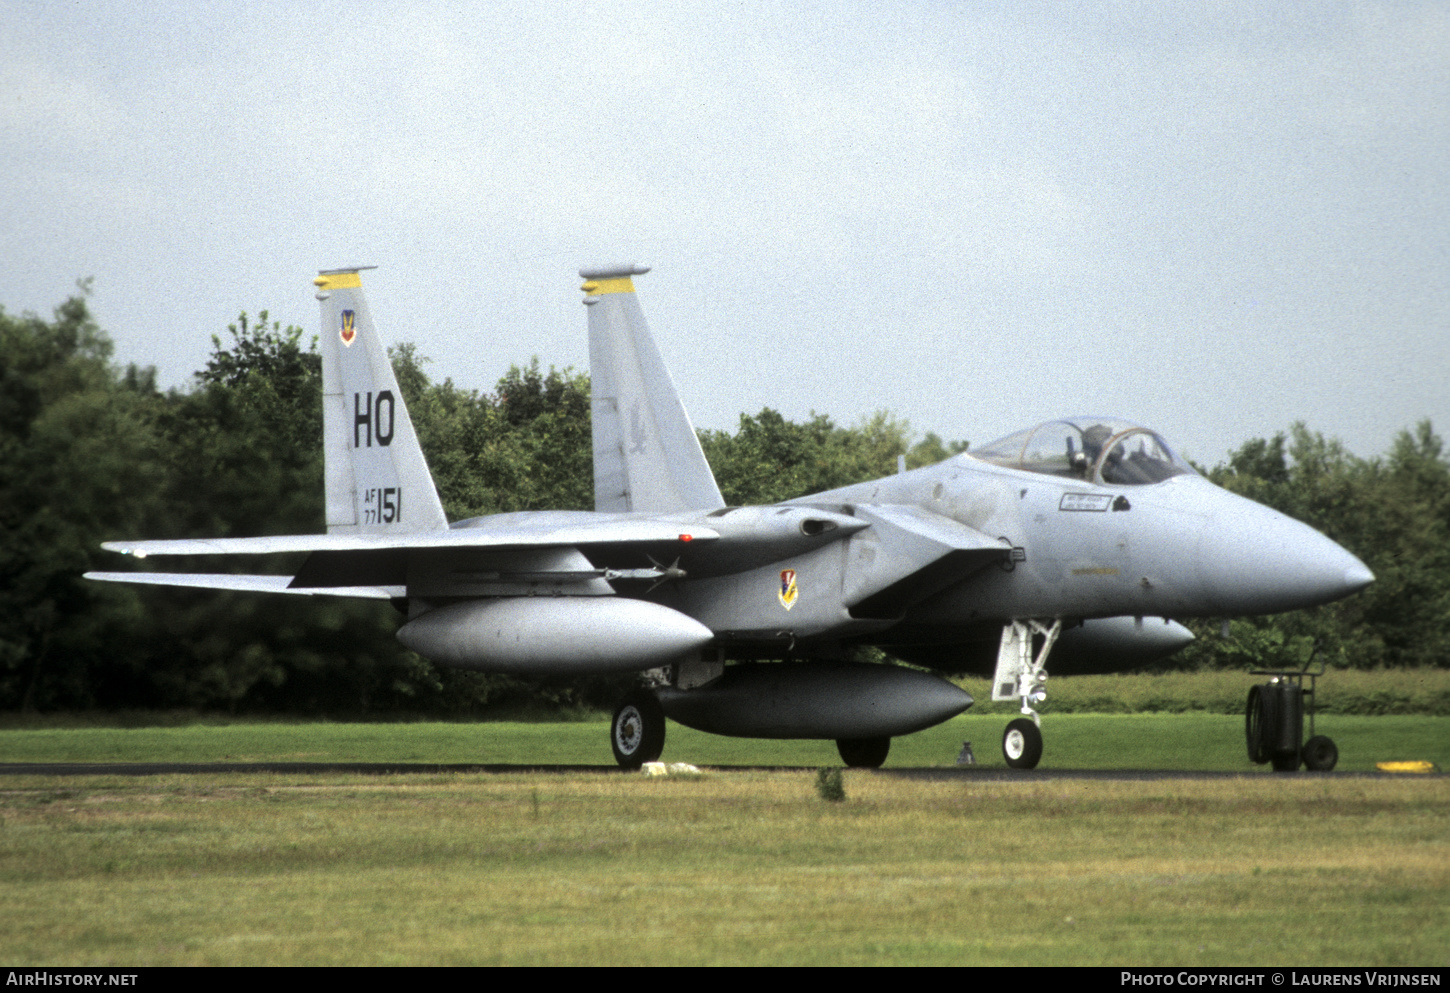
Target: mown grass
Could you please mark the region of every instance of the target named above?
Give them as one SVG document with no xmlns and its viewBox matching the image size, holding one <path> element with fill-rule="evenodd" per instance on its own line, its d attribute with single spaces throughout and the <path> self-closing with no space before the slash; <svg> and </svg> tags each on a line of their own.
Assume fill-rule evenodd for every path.
<svg viewBox="0 0 1450 993">
<path fill-rule="evenodd" d="M 1049 708 L 1055 713 L 1172 713 L 1199 712 L 1243 715 L 1248 688 L 1269 678 L 1232 670 L 1151 674 L 1134 673 L 1067 677 L 1049 680 Z M 1450 716 L 1450 669 L 1419 668 L 1395 670 L 1332 670 L 1317 680 L 1318 713 L 1366 716 L 1397 714 Z M 956 681 L 975 698 L 974 713 L 1008 713 L 1016 710 L 1016 704 L 990 702 L 990 682 L 985 679 L 966 679 Z"/>
<path fill-rule="evenodd" d="M 606 720 L 552 724 L 504 722 L 375 724 L 321 723 L 202 724 L 159 728 L 68 728 L 0 730 L 0 762 L 355 762 L 613 765 Z M 1247 761 L 1242 716 L 1195 712 L 1176 714 L 1048 714 L 1042 718 L 1046 747 L 1040 769 L 1137 769 L 1266 772 Z M 1450 769 L 1450 718 L 1415 716 L 1368 717 L 1321 715 L 1315 729 L 1334 738 L 1340 752 L 1340 771 L 1369 771 L 1381 760 L 1424 759 Z M 770 741 L 724 738 L 669 724 L 664 758 L 704 765 L 824 766 L 841 764 L 833 742 L 825 741 Z M 1004 767 L 999 741 L 1010 714 L 968 714 L 922 732 L 894 740 L 887 767 L 954 766 L 963 742 L 969 740 L 980 765 Z"/>
<path fill-rule="evenodd" d="M 1211 713 L 1242 716 L 1249 687 L 1268 678 L 1235 671 L 1199 671 L 1156 674 L 1134 673 L 1049 679 L 1049 699 L 1045 713 Z M 1450 716 L 1450 669 L 1332 670 L 1318 681 L 1318 711 L 1325 714 Z M 145 728 L 276 724 L 294 726 L 300 719 L 286 716 L 234 716 L 193 711 L 90 711 L 43 713 L 0 712 L 0 731 L 70 728 Z M 608 719 L 608 712 L 573 708 L 553 711 L 537 708 L 524 713 L 504 713 L 450 722 L 403 716 L 375 718 L 373 722 L 394 725 L 418 722 L 441 725 L 452 723 L 470 726 L 479 720 L 551 725 Z M 1016 714 L 1017 703 L 992 703 L 989 681 L 981 677 L 954 680 L 975 698 L 972 714 Z"/>
<path fill-rule="evenodd" d="M 832 964 L 1445 965 L 1450 942 L 1445 898 L 1450 877 L 1450 783 L 1443 778 L 1330 780 L 1266 776 L 1196 782 L 920 781 L 882 773 L 846 772 L 844 803 L 820 800 L 813 772 L 734 772 L 667 780 L 604 773 L 413 776 L 226 775 L 0 780 L 0 958 L 13 964 Z"/>
</svg>

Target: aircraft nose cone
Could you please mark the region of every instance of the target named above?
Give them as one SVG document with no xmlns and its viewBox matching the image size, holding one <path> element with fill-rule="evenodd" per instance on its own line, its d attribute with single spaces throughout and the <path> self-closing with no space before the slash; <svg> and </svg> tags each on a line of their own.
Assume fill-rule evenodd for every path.
<svg viewBox="0 0 1450 993">
<path fill-rule="evenodd" d="M 1374 575 L 1358 558 L 1309 526 L 1263 506 L 1245 500 L 1213 517 L 1202 533 L 1200 544 L 1201 575 L 1220 611 L 1226 614 L 1258 614 L 1300 609 L 1336 601 L 1361 590 L 1373 582 Z"/>
<path fill-rule="evenodd" d="M 1360 591 L 1372 584 L 1375 578 L 1372 572 L 1359 560 L 1355 556 L 1350 556 L 1353 560 L 1353 564 L 1344 571 L 1343 580 L 1346 591 L 1345 596 Z"/>
</svg>

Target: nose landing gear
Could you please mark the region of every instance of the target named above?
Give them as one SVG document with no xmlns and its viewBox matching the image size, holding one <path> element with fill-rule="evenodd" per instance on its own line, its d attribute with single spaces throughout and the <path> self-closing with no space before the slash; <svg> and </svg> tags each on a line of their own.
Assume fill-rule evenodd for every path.
<svg viewBox="0 0 1450 993">
<path fill-rule="evenodd" d="M 1043 739 L 1040 729 L 1031 719 L 1019 718 L 1009 723 L 1004 732 L 1003 741 L 1003 754 L 1010 768 L 1033 769 L 1040 760 L 1043 748 Z"/>
<path fill-rule="evenodd" d="M 1041 620 L 1029 619 L 1009 621 L 1004 627 L 992 687 L 992 701 L 1020 700 L 1022 717 L 1009 722 L 1003 736 L 1003 754 L 1008 766 L 1017 769 L 1034 769 L 1042 756 L 1043 742 L 1039 716 L 1033 706 L 1046 700 L 1046 660 L 1062 628 L 1062 619 Z M 1034 656 L 1034 638 L 1041 636 L 1042 644 Z"/>
</svg>

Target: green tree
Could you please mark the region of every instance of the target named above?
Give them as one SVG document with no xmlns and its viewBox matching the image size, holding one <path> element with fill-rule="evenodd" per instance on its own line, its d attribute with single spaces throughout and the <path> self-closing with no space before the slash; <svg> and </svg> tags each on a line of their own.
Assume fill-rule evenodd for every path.
<svg viewBox="0 0 1450 993">
<path fill-rule="evenodd" d="M 438 669 L 397 645 L 393 608 L 380 603 L 88 583 L 82 571 L 127 567 L 98 544 L 122 537 L 200 537 L 318 532 L 322 529 L 321 358 L 300 329 L 243 314 L 215 346 L 190 390 L 157 391 L 154 370 L 112 367 L 110 342 L 91 318 L 83 293 L 59 306 L 51 320 L 0 313 L 0 705 L 9 707 L 168 706 L 340 714 L 418 712 L 461 715 L 499 706 L 608 704 L 618 681 L 522 679 Z M 1310 611 L 1235 621 L 1230 642 L 1219 642 L 1206 622 L 1186 664 L 1301 665 L 1312 649 L 1335 665 L 1444 665 L 1450 656 L 1450 460 L 1428 421 L 1400 434 L 1386 456 L 1365 461 L 1299 423 L 1273 438 L 1250 440 L 1209 475 L 1221 485 L 1306 521 L 1359 555 L 1375 572 L 1378 582 L 1357 597 Z M 534 509 L 588 509 L 593 505 L 588 379 L 571 370 L 512 367 L 489 394 L 431 381 L 415 348 L 404 343 L 391 352 L 395 371 L 450 519 Z M 742 418 L 736 433 L 702 431 L 701 441 L 729 504 L 770 503 L 888 475 L 902 453 L 913 468 L 966 450 L 931 433 L 913 444 L 908 424 L 881 412 L 848 429 L 817 413 L 801 424 L 768 409 Z M 301 563 L 294 558 L 186 562 L 185 569 L 288 573 Z"/>
<path fill-rule="evenodd" d="M 755 416 L 741 415 L 739 430 L 733 435 L 718 431 L 701 431 L 702 446 L 728 505 L 768 504 L 883 476 L 895 471 L 897 456 L 908 451 L 910 433 L 908 424 L 881 411 L 852 429 L 838 427 L 828 416 L 815 414 L 803 425 L 788 421 L 778 412 L 767 407 Z"/>
<path fill-rule="evenodd" d="M 446 512 L 454 520 L 496 513 L 546 509 L 592 509 L 593 500 L 589 378 L 570 369 L 541 372 L 537 358 L 527 367 L 511 367 L 491 395 L 459 389 L 449 380 L 433 385 L 421 371 L 421 360 L 410 350 L 405 355 L 395 352 L 394 359 L 400 375 L 416 384 L 416 396 L 404 392 Z"/>
<path fill-rule="evenodd" d="M 593 510 L 592 449 L 589 377 L 569 369 L 541 373 L 537 357 L 525 369 L 513 365 L 497 385 L 493 404 L 507 427 L 479 457 L 479 468 L 492 487 L 501 510 Z"/>
<path fill-rule="evenodd" d="M 1255 657 L 1292 664 L 1312 645 L 1324 662 L 1358 667 L 1450 664 L 1450 463 L 1429 421 L 1423 421 L 1412 431 L 1401 431 L 1387 457 L 1367 460 L 1350 455 L 1340 443 L 1297 423 L 1286 435 L 1248 441 L 1209 475 L 1218 484 L 1310 524 L 1361 558 L 1376 575 L 1376 583 L 1352 598 L 1315 609 L 1234 623 L 1242 645 L 1224 645 L 1210 636 L 1184 655 L 1196 662 Z M 1212 634 L 1204 624 L 1199 634 Z"/>
<path fill-rule="evenodd" d="M 907 452 L 907 467 L 913 469 L 935 464 L 967 451 L 970 444 L 964 440 L 954 440 L 946 443 L 935 433 L 929 432 Z"/>
<path fill-rule="evenodd" d="M 123 693 L 139 662 L 135 653 L 115 649 L 115 639 L 135 630 L 140 620 L 133 597 L 84 581 L 80 575 L 110 558 L 97 547 L 102 540 L 155 525 L 162 515 L 156 496 L 160 481 L 154 458 L 156 444 L 154 374 L 132 368 L 121 376 L 108 364 L 112 346 L 90 315 L 83 291 L 60 305 L 49 323 L 29 313 L 14 318 L 0 310 L 0 700 L 8 707 L 38 708 L 90 705 L 106 687 Z"/>
</svg>

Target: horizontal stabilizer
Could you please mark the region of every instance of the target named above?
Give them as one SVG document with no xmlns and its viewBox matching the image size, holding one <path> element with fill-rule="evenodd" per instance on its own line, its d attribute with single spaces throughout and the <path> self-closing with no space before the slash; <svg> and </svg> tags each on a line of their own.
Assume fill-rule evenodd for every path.
<svg viewBox="0 0 1450 993">
<path fill-rule="evenodd" d="M 322 595 L 353 598 L 390 599 L 403 597 L 406 591 L 400 586 L 363 586 L 316 588 L 293 588 L 289 586 L 294 577 L 275 575 L 198 574 L 180 573 L 86 572 L 84 578 L 95 581 L 256 592 L 282 593 L 298 595 Z"/>
</svg>

